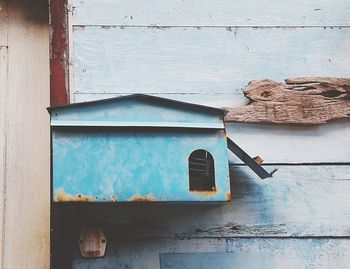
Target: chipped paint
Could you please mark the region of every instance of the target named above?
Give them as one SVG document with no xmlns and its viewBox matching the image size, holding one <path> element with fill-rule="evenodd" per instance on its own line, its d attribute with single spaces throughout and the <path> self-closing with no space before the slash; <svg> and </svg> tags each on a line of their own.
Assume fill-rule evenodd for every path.
<svg viewBox="0 0 350 269">
<path fill-rule="evenodd" d="M 152 202 L 157 200 L 153 197 L 153 195 L 151 194 L 143 195 L 137 194 L 133 195 L 129 200 L 129 201 L 136 202 Z"/>
<path fill-rule="evenodd" d="M 50 78 L 50 82 L 51 86 L 50 93 L 51 105 L 61 105 L 69 103 L 68 90 L 68 61 L 67 57 L 68 53 L 67 18 L 66 10 L 67 4 L 67 0 L 61 1 L 50 1 L 51 25 L 51 42 L 50 65 L 51 74 Z"/>
<path fill-rule="evenodd" d="M 218 117 L 225 112 L 219 109 L 178 102 L 173 100 L 142 95 L 132 95 L 119 98 L 62 107 L 50 108 L 52 132 L 53 179 L 53 189 L 55 194 L 61 187 L 67 194 L 89 194 L 94 202 L 115 202 L 117 199 L 111 198 L 112 194 L 119 198 L 117 202 L 179 201 L 194 202 L 209 201 L 222 202 L 226 201 L 226 192 L 230 190 L 229 179 L 227 148 L 223 120 Z M 214 158 L 216 191 L 207 191 L 189 192 L 189 172 L 188 159 L 191 153 L 199 149 L 203 149 L 209 152 Z M 84 200 L 84 198 L 61 195 L 61 199 L 56 201 L 69 201 Z M 136 127 L 132 130 L 112 128 L 116 126 Z"/>
<path fill-rule="evenodd" d="M 190 190 L 191 193 L 202 196 L 206 197 L 211 196 L 213 196 L 221 192 L 220 188 L 217 187 L 215 190 L 209 191 L 192 191 Z"/>
<path fill-rule="evenodd" d="M 54 200 L 60 202 L 91 202 L 95 201 L 91 197 L 82 195 L 83 194 L 79 194 L 75 196 L 74 196 L 65 192 L 66 191 L 62 188 L 61 188 L 57 190 L 55 196 L 54 195 Z"/>
</svg>

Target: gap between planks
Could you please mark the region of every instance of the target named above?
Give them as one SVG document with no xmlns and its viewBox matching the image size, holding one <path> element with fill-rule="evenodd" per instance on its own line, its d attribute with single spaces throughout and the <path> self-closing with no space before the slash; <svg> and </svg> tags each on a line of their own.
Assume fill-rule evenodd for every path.
<svg viewBox="0 0 350 269">
<path fill-rule="evenodd" d="M 350 166 L 350 162 L 309 162 L 303 163 L 305 162 L 302 162 L 298 163 L 263 163 L 262 166 L 341 166 L 348 165 Z M 247 166 L 241 163 L 230 163 L 229 166 L 236 167 L 245 167 Z M 348 168 L 350 169 L 350 167 Z"/>
<path fill-rule="evenodd" d="M 114 25 L 98 24 L 72 24 L 73 29 L 74 28 L 95 27 L 99 27 L 107 29 L 110 28 L 150 28 L 155 29 L 178 28 L 194 28 L 198 29 L 203 28 L 226 28 L 227 30 L 231 30 L 227 28 L 237 29 L 240 28 L 264 29 L 269 29 L 273 28 L 280 29 L 313 28 L 322 28 L 327 29 L 327 28 L 331 29 L 336 28 L 349 28 L 350 26 L 346 25 L 323 25 L 325 26 L 319 25 L 302 25 L 304 26 L 296 25 L 281 26 L 277 25 L 258 25 L 254 26 L 244 25 L 223 25 L 219 26 L 213 25 L 162 25 L 158 24 L 152 25 L 130 25 L 118 24 Z"/>
</svg>

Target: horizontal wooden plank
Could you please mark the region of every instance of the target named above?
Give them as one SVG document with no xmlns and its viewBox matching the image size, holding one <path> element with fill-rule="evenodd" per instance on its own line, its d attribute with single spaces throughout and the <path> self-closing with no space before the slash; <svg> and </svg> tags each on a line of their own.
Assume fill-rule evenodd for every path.
<svg viewBox="0 0 350 269">
<path fill-rule="evenodd" d="M 7 77 L 7 84 L 0 84 L 2 102 L 6 103 L 5 107 L 0 109 L 0 113 L 5 113 L 6 120 L 4 128 L 0 128 L 2 136 L 6 131 L 6 138 L 5 142 L 6 152 L 1 151 L 5 158 L 4 163 L 5 173 L 0 176 L 0 184 L 4 183 L 5 190 L 0 196 L 5 203 L 3 217 L 4 232 L 1 269 L 24 268 L 50 268 L 50 136 L 49 117 L 44 108 L 49 105 L 49 35 L 47 9 L 48 5 L 46 1 L 37 0 L 29 1 L 14 0 L 6 1 L 8 5 L 8 29 L 7 33 L 8 51 L 7 59 L 0 59 L 1 65 L 6 65 Z"/>
<path fill-rule="evenodd" d="M 349 1 L 337 0 L 311 0 L 307 1 L 301 0 L 297 0 L 292 3 L 287 0 L 252 0 L 248 1 L 240 0 L 233 1 L 227 0 L 208 1 L 202 0 L 113 0 L 91 0 L 85 1 L 77 0 L 73 0 L 72 4 L 74 8 L 73 13 L 74 24 L 85 25 L 97 24 L 100 25 L 183 25 L 202 26 L 213 25 L 217 26 L 236 25 L 246 26 L 267 25 L 322 25 L 349 25 L 350 21 L 350 5 Z"/>
<path fill-rule="evenodd" d="M 77 251 L 73 265 L 73 269 L 83 269 L 87 268 L 94 269 L 103 268 L 107 269 L 122 268 L 150 268 L 154 269 L 179 268 L 198 268 L 193 266 L 203 265 L 199 268 L 244 268 L 257 269 L 280 268 L 288 269 L 303 268 L 316 268 L 320 269 L 339 268 L 347 268 L 350 261 L 350 257 L 348 254 L 350 250 L 350 240 L 346 239 L 290 239 L 288 240 L 278 239 L 178 239 L 155 239 L 145 240 L 113 240 L 107 242 L 107 249 L 106 256 L 101 259 L 83 259 Z M 218 263 L 213 264 L 213 260 L 209 260 L 203 257 L 209 257 L 216 258 Z M 220 267 L 224 262 L 228 263 L 231 266 Z M 206 264 L 203 264 L 204 260 L 208 260 Z"/>
<path fill-rule="evenodd" d="M 157 203 L 149 204 L 141 204 L 103 205 L 80 205 L 77 210 L 77 216 L 81 216 L 81 221 L 84 222 L 92 219 L 97 220 L 107 227 L 107 234 L 115 234 L 120 237 L 175 237 L 179 238 L 190 237 L 232 237 L 279 236 L 283 237 L 332 236 L 350 236 L 350 206 L 348 199 L 350 192 L 350 178 L 349 174 L 350 166 L 280 166 L 273 178 L 262 181 L 245 166 L 233 166 L 231 170 L 232 199 L 231 203 L 213 205 L 207 204 L 161 204 Z"/>
<path fill-rule="evenodd" d="M 350 141 L 350 121 L 347 119 L 330 122 L 322 126 L 310 126 L 286 125 L 235 123 L 226 123 L 226 128 L 228 136 L 244 149 L 246 152 L 252 156 L 260 155 L 266 163 L 350 163 L 350 157 Z M 239 162 L 238 159 L 232 156 L 231 162 Z"/>
<path fill-rule="evenodd" d="M 90 27 L 75 27 L 73 35 L 74 53 L 73 52 L 74 86 L 73 93 L 177 93 L 232 93 L 243 88 L 251 79 L 272 79 L 276 81 L 281 81 L 287 77 L 310 76 L 350 77 L 350 71 L 350 28 L 292 28 L 284 29 L 248 28 L 240 29 L 228 28 L 131 28 L 88 26 Z"/>
</svg>

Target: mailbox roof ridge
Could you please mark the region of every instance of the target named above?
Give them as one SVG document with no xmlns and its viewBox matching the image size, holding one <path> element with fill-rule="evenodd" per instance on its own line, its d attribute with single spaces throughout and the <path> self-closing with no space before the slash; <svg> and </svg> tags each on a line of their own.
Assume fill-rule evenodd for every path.
<svg viewBox="0 0 350 269">
<path fill-rule="evenodd" d="M 51 113 L 52 110 L 56 109 L 72 107 L 87 106 L 91 104 L 95 104 L 115 101 L 129 99 L 142 99 L 157 103 L 166 103 L 174 105 L 181 107 L 190 107 L 195 108 L 199 110 L 210 112 L 220 113 L 225 116 L 228 112 L 227 110 L 219 108 L 203 105 L 193 103 L 185 102 L 167 98 L 151 95 L 138 93 L 134 94 L 126 95 L 104 99 L 90 101 L 73 103 L 72 104 L 62 105 L 47 107 L 48 112 Z"/>
</svg>

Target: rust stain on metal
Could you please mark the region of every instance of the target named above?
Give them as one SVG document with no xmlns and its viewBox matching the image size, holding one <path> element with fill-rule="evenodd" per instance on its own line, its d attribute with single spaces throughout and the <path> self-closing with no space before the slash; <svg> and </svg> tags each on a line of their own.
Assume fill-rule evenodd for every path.
<svg viewBox="0 0 350 269">
<path fill-rule="evenodd" d="M 227 192 L 226 195 L 226 201 L 231 201 L 231 192 Z"/>
<path fill-rule="evenodd" d="M 215 195 L 220 192 L 220 189 L 218 188 L 215 189 L 210 191 L 204 191 L 190 190 L 191 193 L 197 194 L 201 196 L 206 196 L 206 197 Z"/>
<path fill-rule="evenodd" d="M 93 202 L 93 198 L 79 194 L 75 196 L 68 194 L 62 188 L 57 191 L 57 192 L 54 200 L 60 202 Z"/>
<path fill-rule="evenodd" d="M 136 194 L 132 196 L 129 200 L 129 201 L 136 202 L 152 202 L 157 200 L 151 195 L 153 194 L 144 195 Z"/>
<path fill-rule="evenodd" d="M 227 138 L 227 134 L 226 129 L 222 129 L 224 130 L 220 130 L 222 131 L 220 132 L 222 136 L 226 139 Z"/>
<path fill-rule="evenodd" d="M 260 165 L 262 164 L 264 160 L 259 156 L 257 156 L 253 158 L 256 163 Z"/>
</svg>

